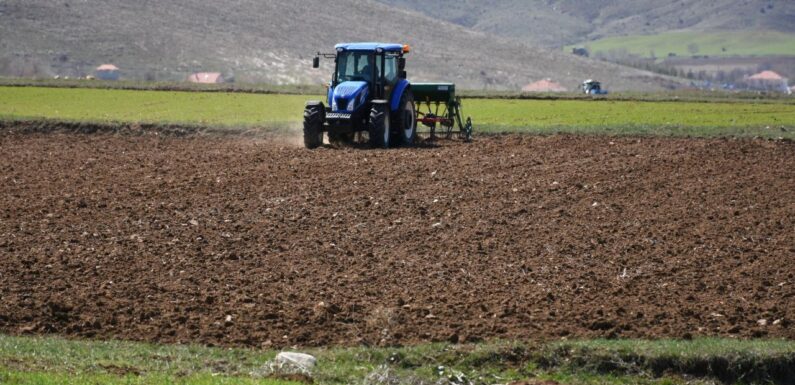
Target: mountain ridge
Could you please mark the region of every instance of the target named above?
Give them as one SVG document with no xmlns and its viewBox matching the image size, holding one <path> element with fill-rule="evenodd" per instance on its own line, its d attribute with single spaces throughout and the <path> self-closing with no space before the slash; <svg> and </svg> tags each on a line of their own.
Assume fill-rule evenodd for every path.
<svg viewBox="0 0 795 385">
<path fill-rule="evenodd" d="M 560 47 L 608 37 L 632 35 L 647 35 L 679 30 L 708 31 L 754 29 L 795 33 L 795 2 L 768 0 L 634 0 L 630 2 L 618 0 L 503 0 L 488 2 L 473 0 L 439 0 L 432 2 L 416 0 L 377 0 L 401 8 L 415 10 L 436 18 L 459 24 L 472 29 L 549 47 Z"/>
<path fill-rule="evenodd" d="M 330 71 L 328 62 L 321 71 L 310 69 L 311 58 L 316 51 L 330 51 L 335 43 L 343 41 L 393 41 L 412 45 L 408 68 L 411 79 L 423 81 L 453 81 L 468 89 L 515 89 L 539 79 L 552 78 L 574 91 L 584 78 L 598 78 L 613 90 L 653 90 L 674 84 L 676 80 L 639 70 L 577 57 L 554 50 L 531 46 L 506 38 L 497 38 L 485 33 L 371 0 L 326 2 L 318 0 L 306 0 L 296 4 L 273 1 L 238 0 L 221 3 L 207 0 L 137 1 L 132 3 L 121 0 L 68 0 L 62 3 L 43 0 L 6 0 L 0 10 L 0 72 L 21 68 L 40 76 L 55 75 L 77 76 L 90 74 L 95 66 L 106 62 L 118 65 L 126 79 L 181 80 L 193 72 L 218 71 L 243 82 L 264 82 L 276 84 L 327 82 Z"/>
</svg>

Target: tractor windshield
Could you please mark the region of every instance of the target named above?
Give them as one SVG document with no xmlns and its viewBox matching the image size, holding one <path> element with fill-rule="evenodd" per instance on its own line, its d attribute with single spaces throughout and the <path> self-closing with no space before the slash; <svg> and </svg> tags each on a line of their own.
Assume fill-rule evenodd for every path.
<svg viewBox="0 0 795 385">
<path fill-rule="evenodd" d="M 338 54 L 337 65 L 336 79 L 338 83 L 349 81 L 361 81 L 372 82 L 373 78 L 373 67 L 375 64 L 375 55 L 371 52 L 346 51 Z"/>
</svg>

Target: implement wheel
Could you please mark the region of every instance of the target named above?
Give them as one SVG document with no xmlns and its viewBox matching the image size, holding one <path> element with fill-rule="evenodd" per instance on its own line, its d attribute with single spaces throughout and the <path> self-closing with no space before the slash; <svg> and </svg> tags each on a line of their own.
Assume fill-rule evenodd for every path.
<svg viewBox="0 0 795 385">
<path fill-rule="evenodd" d="M 385 101 L 373 102 L 368 124 L 369 138 L 370 145 L 374 148 L 388 148 L 390 145 L 391 130 L 390 125 L 389 106 Z"/>
<path fill-rule="evenodd" d="M 472 130 L 473 132 L 471 117 L 467 117 L 465 121 L 462 121 L 462 104 L 460 98 L 456 98 L 456 107 L 454 113 L 454 119 L 458 126 L 459 130 L 459 138 L 465 140 L 463 141 L 470 142 L 472 139 Z"/>
<path fill-rule="evenodd" d="M 472 138 L 472 125 L 471 118 L 467 116 L 466 122 L 464 126 L 463 132 L 464 140 L 467 142 L 471 142 Z"/>
<path fill-rule="evenodd" d="M 322 145 L 323 139 L 323 133 L 322 129 L 324 117 L 324 110 L 323 105 L 318 103 L 319 104 L 309 104 L 305 107 L 304 116 L 303 128 L 304 144 L 307 149 L 314 149 Z"/>
</svg>

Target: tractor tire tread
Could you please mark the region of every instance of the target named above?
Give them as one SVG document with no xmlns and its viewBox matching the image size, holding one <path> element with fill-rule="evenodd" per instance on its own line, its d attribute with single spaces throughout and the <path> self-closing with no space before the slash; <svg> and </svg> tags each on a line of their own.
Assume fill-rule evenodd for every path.
<svg viewBox="0 0 795 385">
<path fill-rule="evenodd" d="M 369 143 L 373 148 L 388 148 L 389 144 L 388 140 L 385 140 L 384 130 L 390 129 L 387 125 L 386 119 L 388 119 L 388 104 L 374 104 L 372 106 L 368 123 Z"/>
<path fill-rule="evenodd" d="M 322 145 L 322 127 L 323 121 L 322 112 L 322 107 L 317 105 L 311 105 L 306 107 L 304 113 L 303 130 L 304 144 L 307 149 L 314 149 Z"/>
</svg>

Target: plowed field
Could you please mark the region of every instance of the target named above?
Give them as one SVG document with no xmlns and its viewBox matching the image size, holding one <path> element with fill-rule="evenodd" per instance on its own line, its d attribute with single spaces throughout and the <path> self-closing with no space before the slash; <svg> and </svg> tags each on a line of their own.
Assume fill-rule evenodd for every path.
<svg viewBox="0 0 795 385">
<path fill-rule="evenodd" d="M 145 135 L 6 133 L 0 135 L 0 331 L 7 333 L 53 333 L 86 337 L 253 346 L 397 344 L 442 340 L 462 342 L 494 338 L 754 336 L 795 338 L 795 144 L 787 141 L 508 135 L 476 138 L 473 143 L 443 142 L 437 147 L 389 150 L 331 149 L 308 151 L 282 141 L 189 136 L 180 138 Z"/>
</svg>

